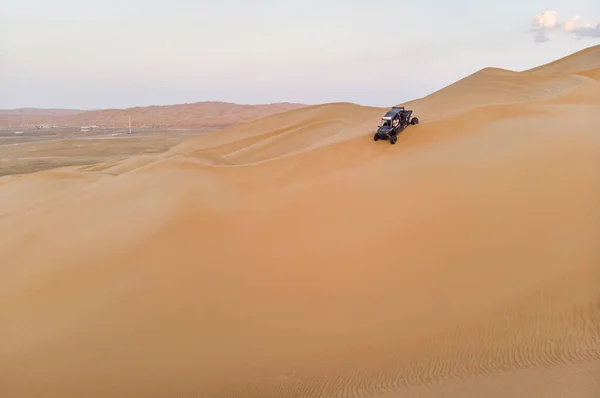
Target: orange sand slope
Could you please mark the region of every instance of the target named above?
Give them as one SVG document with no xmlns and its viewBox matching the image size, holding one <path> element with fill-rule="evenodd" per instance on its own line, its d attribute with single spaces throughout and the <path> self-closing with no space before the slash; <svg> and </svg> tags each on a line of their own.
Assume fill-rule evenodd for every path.
<svg viewBox="0 0 600 398">
<path fill-rule="evenodd" d="M 56 170 L 0 179 L 0 389 L 6 397 L 182 397 L 600 397 L 600 150 L 599 46 L 534 71 L 516 72 L 487 68 L 431 95 L 408 103 L 422 123 L 406 128 L 395 145 L 373 141 L 372 133 L 385 109 L 338 103 L 297 109 L 195 138 L 160 156 L 131 158 L 125 162 Z"/>
</svg>

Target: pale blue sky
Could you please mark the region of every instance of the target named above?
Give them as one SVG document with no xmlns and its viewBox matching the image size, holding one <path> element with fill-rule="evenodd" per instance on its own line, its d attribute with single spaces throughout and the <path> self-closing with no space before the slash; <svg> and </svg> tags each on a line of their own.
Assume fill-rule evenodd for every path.
<svg viewBox="0 0 600 398">
<path fill-rule="evenodd" d="M 0 0 L 0 108 L 32 107 L 95 108 L 141 106 L 216 100 L 242 103 L 301 102 L 313 104 L 337 101 L 347 101 L 367 105 L 386 106 L 423 96 L 486 66 L 520 70 L 544 63 L 600 42 L 600 0 L 505 0 L 501 1 L 459 0 L 296 0 Z M 587 30 L 564 31 L 558 28 L 550 29 L 551 21 L 543 35 L 533 33 L 533 18 L 547 10 L 556 11 L 559 24 L 577 16 L 581 25 L 591 24 Z"/>
</svg>

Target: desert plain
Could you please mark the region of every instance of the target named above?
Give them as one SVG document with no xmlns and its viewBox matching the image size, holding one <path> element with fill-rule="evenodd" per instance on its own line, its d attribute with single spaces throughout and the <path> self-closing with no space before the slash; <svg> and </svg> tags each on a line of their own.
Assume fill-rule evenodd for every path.
<svg viewBox="0 0 600 398">
<path fill-rule="evenodd" d="M 533 69 L 520 72 L 488 67 L 425 97 L 404 103 L 421 122 L 402 131 L 396 144 L 373 140 L 373 133 L 386 109 L 345 103 L 283 107 L 229 121 L 216 117 L 206 124 L 192 109 L 177 110 L 179 117 L 168 122 L 145 109 L 149 131 L 126 135 L 128 115 L 121 111 L 113 138 L 81 137 L 78 125 L 109 123 L 75 113 L 51 115 L 75 130 L 60 139 L 11 138 L 0 147 L 0 348 L 0 395 L 4 397 L 247 397 L 598 398 L 600 392 L 600 46 L 595 46 Z"/>
</svg>

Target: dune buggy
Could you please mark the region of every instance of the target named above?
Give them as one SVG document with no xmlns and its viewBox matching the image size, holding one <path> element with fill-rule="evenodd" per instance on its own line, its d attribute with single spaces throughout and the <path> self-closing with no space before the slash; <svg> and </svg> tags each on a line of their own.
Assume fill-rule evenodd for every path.
<svg viewBox="0 0 600 398">
<path fill-rule="evenodd" d="M 391 144 L 395 144 L 397 141 L 397 135 L 405 129 L 409 124 L 414 125 L 418 124 L 419 121 L 417 117 L 410 118 L 413 112 L 414 111 L 405 109 L 404 107 L 393 107 L 382 117 L 381 124 L 374 136 L 374 141 L 383 140 L 389 140 Z"/>
</svg>

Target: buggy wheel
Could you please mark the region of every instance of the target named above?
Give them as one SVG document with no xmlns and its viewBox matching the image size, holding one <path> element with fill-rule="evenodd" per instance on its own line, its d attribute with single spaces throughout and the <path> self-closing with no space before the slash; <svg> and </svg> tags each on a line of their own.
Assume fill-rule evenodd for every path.
<svg viewBox="0 0 600 398">
<path fill-rule="evenodd" d="M 393 146 L 397 141 L 397 136 L 395 135 L 391 135 L 390 138 L 390 142 Z"/>
<path fill-rule="evenodd" d="M 373 139 L 374 137 L 374 141 L 378 141 L 379 139 L 378 135 L 379 134 L 375 133 Z"/>
<path fill-rule="evenodd" d="M 415 118 L 412 118 L 411 123 L 413 125 L 415 125 L 419 123 L 419 121 L 417 117 L 413 117 Z"/>
</svg>

